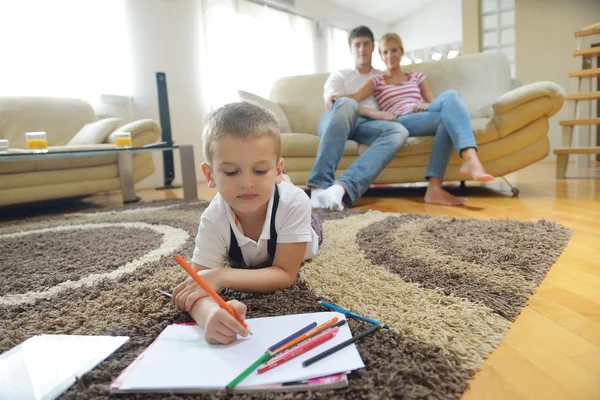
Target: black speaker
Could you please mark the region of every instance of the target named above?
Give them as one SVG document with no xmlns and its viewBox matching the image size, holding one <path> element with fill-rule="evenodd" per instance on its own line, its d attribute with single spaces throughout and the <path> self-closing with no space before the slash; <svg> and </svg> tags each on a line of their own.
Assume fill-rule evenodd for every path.
<svg viewBox="0 0 600 400">
<path fill-rule="evenodd" d="M 162 133 L 162 140 L 167 146 L 173 146 L 170 118 L 166 80 L 166 74 L 163 72 L 157 72 L 156 77 L 160 122 Z M 162 152 L 163 156 L 164 186 L 157 189 L 173 188 L 172 183 L 175 177 L 173 151 L 171 150 L 166 150 Z"/>
</svg>

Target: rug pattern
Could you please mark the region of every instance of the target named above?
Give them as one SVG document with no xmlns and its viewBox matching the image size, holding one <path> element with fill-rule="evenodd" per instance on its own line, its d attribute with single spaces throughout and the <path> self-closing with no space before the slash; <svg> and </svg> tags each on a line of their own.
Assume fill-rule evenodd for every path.
<svg viewBox="0 0 600 400">
<path fill-rule="evenodd" d="M 266 296 L 223 290 L 224 298 L 236 298 L 248 304 L 248 317 L 324 311 L 316 301 L 327 300 L 385 322 L 393 327 L 357 344 L 367 368 L 350 374 L 350 385 L 346 389 L 308 393 L 278 393 L 232 396 L 237 399 L 389 399 L 456 399 L 462 395 L 470 378 L 505 335 L 508 328 L 565 247 L 572 233 L 567 229 L 548 221 L 522 222 L 507 220 L 491 221 L 377 212 L 348 211 L 337 213 L 321 211 L 325 240 L 317 258 L 303 265 L 296 285 Z M 170 201 L 135 205 L 109 211 L 87 212 L 5 223 L 0 229 L 0 353 L 37 334 L 106 334 L 132 337 L 122 348 L 77 382 L 61 399 L 106 399 L 110 382 L 145 349 L 168 324 L 189 321 L 189 316 L 155 293 L 154 288 L 170 290 L 186 276 L 171 259 L 176 251 L 190 259 L 199 218 L 207 204 Z M 118 396 L 127 399 L 182 398 L 211 398 L 207 396 L 144 395 Z M 364 330 L 363 322 L 349 321 L 353 332 Z M 228 398 L 224 392 L 215 397 Z"/>
</svg>

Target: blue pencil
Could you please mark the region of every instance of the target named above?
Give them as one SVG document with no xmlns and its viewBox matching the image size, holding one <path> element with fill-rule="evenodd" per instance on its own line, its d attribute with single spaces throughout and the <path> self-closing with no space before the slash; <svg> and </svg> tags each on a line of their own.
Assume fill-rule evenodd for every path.
<svg viewBox="0 0 600 400">
<path fill-rule="evenodd" d="M 367 322 L 374 325 L 382 325 L 382 327 L 386 329 L 391 329 L 387 324 L 382 324 L 382 323 L 367 317 L 362 316 L 345 309 L 323 301 L 318 301 L 321 305 L 332 310 L 337 311 L 350 317 Z"/>
<path fill-rule="evenodd" d="M 280 341 L 268 348 L 268 352 L 272 353 L 273 352 L 280 347 L 299 336 L 308 331 L 316 327 L 318 323 L 314 322 L 296 332 L 284 339 Z"/>
</svg>

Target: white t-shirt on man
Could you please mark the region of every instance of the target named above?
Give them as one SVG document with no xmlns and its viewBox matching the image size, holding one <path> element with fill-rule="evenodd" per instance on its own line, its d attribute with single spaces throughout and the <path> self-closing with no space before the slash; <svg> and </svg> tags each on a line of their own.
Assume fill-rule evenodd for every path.
<svg viewBox="0 0 600 400">
<path fill-rule="evenodd" d="M 382 74 L 380 70 L 373 68 L 366 74 L 362 74 L 355 68 L 351 68 L 332 72 L 326 82 L 324 88 L 324 100 L 326 101 L 330 96 L 337 95 L 347 95 L 358 91 L 373 75 Z M 380 109 L 376 101 L 372 95 L 359 103 L 362 106 L 371 109 L 378 110 Z"/>
<path fill-rule="evenodd" d="M 268 251 L 267 246 L 270 235 L 271 216 L 274 196 L 269 201 L 265 220 L 258 243 L 244 235 L 241 225 L 236 223 L 237 219 L 231 208 L 218 193 L 202 214 L 196 238 L 192 261 L 196 264 L 209 268 L 214 268 L 223 266 L 227 263 L 232 229 L 240 248 L 246 266 L 256 266 L 268 260 Z M 277 243 L 308 243 L 303 260 L 311 259 L 318 252 L 318 237 L 311 225 L 311 200 L 303 190 L 286 182 L 277 185 L 279 194 L 279 202 L 275 218 L 275 226 L 277 233 Z"/>
</svg>

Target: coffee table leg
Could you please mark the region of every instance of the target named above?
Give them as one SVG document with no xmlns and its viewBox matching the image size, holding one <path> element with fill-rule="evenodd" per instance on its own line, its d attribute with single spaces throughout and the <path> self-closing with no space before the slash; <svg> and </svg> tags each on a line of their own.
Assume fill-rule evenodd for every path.
<svg viewBox="0 0 600 400">
<path fill-rule="evenodd" d="M 184 201 L 194 201 L 198 200 L 197 186 L 194 155 L 192 145 L 180 145 L 179 147 L 182 176 L 182 181 L 184 193 Z"/>
<path fill-rule="evenodd" d="M 119 176 L 123 199 L 123 202 L 126 203 L 136 202 L 140 199 L 136 196 L 135 191 L 133 177 L 132 158 L 132 154 L 125 152 L 120 152 L 118 155 L 118 166 Z"/>
</svg>

